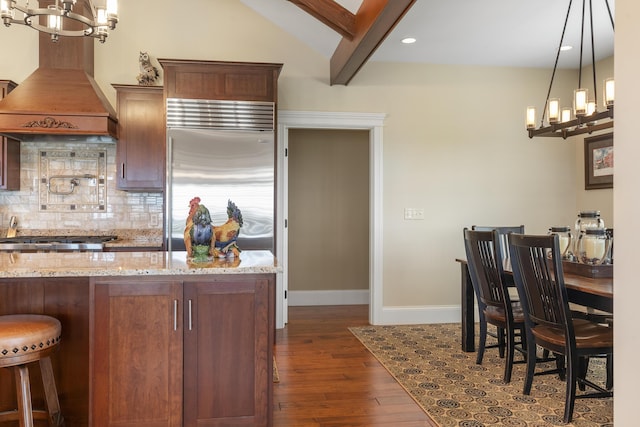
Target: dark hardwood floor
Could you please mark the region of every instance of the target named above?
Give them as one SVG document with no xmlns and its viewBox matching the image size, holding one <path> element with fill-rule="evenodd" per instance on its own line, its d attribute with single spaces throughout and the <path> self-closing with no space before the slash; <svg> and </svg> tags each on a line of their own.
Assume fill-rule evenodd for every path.
<svg viewBox="0 0 640 427">
<path fill-rule="evenodd" d="M 349 331 L 348 326 L 368 325 L 368 306 L 315 306 L 313 307 L 289 307 L 289 322 L 285 328 L 277 331 L 275 352 L 280 381 L 274 384 L 274 427 L 353 427 L 357 426 L 378 427 L 392 427 L 437 426 L 413 400 L 385 369 Z"/>
</svg>

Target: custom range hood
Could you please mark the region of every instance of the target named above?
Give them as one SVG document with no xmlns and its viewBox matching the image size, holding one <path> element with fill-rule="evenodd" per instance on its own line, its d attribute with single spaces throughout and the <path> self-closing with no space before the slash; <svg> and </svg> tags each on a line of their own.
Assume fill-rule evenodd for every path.
<svg viewBox="0 0 640 427">
<path fill-rule="evenodd" d="M 100 142 L 114 142 L 117 138 L 117 121 L 115 111 L 93 78 L 94 72 L 94 39 L 89 37 L 60 37 L 57 43 L 52 42 L 48 34 L 39 33 L 39 67 L 0 102 L 0 134 L 22 141 L 49 141 L 54 140 Z"/>
</svg>

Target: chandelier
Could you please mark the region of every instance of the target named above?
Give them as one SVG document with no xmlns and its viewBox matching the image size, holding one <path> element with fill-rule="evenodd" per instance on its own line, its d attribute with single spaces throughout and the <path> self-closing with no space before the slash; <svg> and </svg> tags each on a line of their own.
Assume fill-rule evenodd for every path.
<svg viewBox="0 0 640 427">
<path fill-rule="evenodd" d="M 7 27 L 14 23 L 28 26 L 42 32 L 50 34 L 52 42 L 57 42 L 60 36 L 80 37 L 84 36 L 97 38 L 100 42 L 104 43 L 109 34 L 109 30 L 114 30 L 118 21 L 117 10 L 117 0 L 104 0 L 102 6 L 95 6 L 93 0 L 80 0 L 81 5 L 86 2 L 91 12 L 91 19 L 80 13 L 73 13 L 77 0 L 57 0 L 45 8 L 39 8 L 36 1 L 36 8 L 29 8 L 29 0 L 23 5 L 17 2 L 21 0 L 0 0 L 0 17 Z"/>
<path fill-rule="evenodd" d="M 550 97 L 559 57 L 562 47 L 573 0 L 569 0 L 569 4 L 556 56 L 555 62 L 539 127 L 536 129 L 536 112 L 535 107 L 526 107 L 526 128 L 530 139 L 537 136 L 566 138 L 575 135 L 592 132 L 613 127 L 614 105 L 614 78 L 607 78 L 604 82 L 603 87 L 604 97 L 602 106 L 604 110 L 598 111 L 598 102 L 596 86 L 596 70 L 594 41 L 592 0 L 589 0 L 589 23 L 591 46 L 592 71 L 594 94 L 591 100 L 587 89 L 583 88 L 582 81 L 583 53 L 584 49 L 586 0 L 582 0 L 582 14 L 581 25 L 578 88 L 574 90 L 573 108 L 569 107 L 561 107 L 559 99 Z M 614 31 L 614 23 L 608 0 L 603 0 L 609 15 L 612 31 Z"/>
</svg>

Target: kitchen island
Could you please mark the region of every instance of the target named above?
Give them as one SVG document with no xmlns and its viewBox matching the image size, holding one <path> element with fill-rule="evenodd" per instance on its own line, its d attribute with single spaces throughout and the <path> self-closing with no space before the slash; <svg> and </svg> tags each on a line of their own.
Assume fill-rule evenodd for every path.
<svg viewBox="0 0 640 427">
<path fill-rule="evenodd" d="M 59 352 L 52 357 L 62 411 L 69 426 L 190 426 L 201 425 L 272 426 L 272 383 L 275 297 L 275 275 L 280 269 L 269 251 L 243 251 L 238 258 L 195 263 L 188 260 L 184 252 L 169 253 L 155 252 L 18 253 L 0 253 L 0 314 L 25 313 L 42 313 L 57 317 L 62 323 L 62 343 Z M 0 370 L 0 411 L 13 407 L 13 381 L 8 370 Z M 36 378 L 33 382 L 34 402 L 43 405 L 43 393 Z"/>
</svg>

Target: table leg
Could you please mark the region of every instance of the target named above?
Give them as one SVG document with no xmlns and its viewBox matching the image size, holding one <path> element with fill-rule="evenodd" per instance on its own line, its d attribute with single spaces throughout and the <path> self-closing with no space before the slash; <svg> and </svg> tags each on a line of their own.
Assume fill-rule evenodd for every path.
<svg viewBox="0 0 640 427">
<path fill-rule="evenodd" d="M 475 351 L 475 333 L 474 304 L 475 298 L 467 263 L 461 263 L 461 304 L 462 342 L 462 350 L 466 352 L 471 352 Z"/>
</svg>

